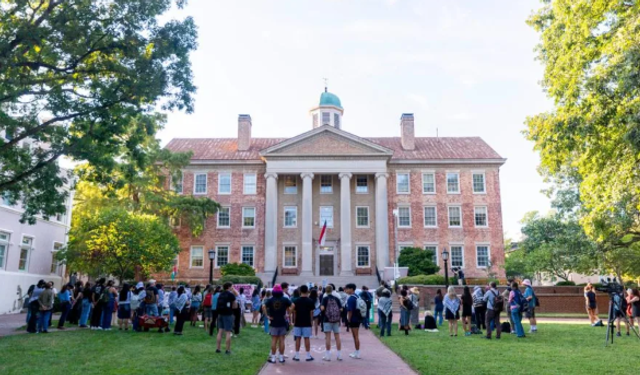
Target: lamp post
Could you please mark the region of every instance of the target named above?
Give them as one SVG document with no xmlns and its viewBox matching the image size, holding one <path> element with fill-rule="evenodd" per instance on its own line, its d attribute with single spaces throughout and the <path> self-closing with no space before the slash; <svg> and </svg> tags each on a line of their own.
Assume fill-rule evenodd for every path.
<svg viewBox="0 0 640 375">
<path fill-rule="evenodd" d="M 399 208 L 398 210 L 397 208 L 392 210 L 392 211 L 394 218 L 394 253 L 395 257 L 394 278 L 394 285 L 396 280 L 400 277 L 399 270 L 399 262 L 398 239 L 398 228 L 399 212 Z"/>
<path fill-rule="evenodd" d="M 209 283 L 211 286 L 213 283 L 213 263 L 216 254 L 214 249 L 210 249 L 208 252 L 209 257 L 210 261 Z"/>
<path fill-rule="evenodd" d="M 449 252 L 448 252 L 446 247 L 445 247 L 442 252 L 442 258 L 444 262 L 445 280 L 445 286 L 447 290 L 449 285 L 448 272 L 448 264 Z"/>
</svg>

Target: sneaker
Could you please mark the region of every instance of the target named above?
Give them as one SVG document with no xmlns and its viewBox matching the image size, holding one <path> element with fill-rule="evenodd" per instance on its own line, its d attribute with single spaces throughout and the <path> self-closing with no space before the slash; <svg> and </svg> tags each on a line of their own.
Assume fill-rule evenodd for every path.
<svg viewBox="0 0 640 375">
<path fill-rule="evenodd" d="M 280 364 L 281 363 L 285 363 L 285 359 L 284 358 L 280 358 L 282 359 L 279 359 Z"/>
<path fill-rule="evenodd" d="M 343 360 L 341 356 L 342 355 L 337 355 L 336 360 L 338 361 L 342 361 Z M 330 361 L 330 358 L 329 359 Z"/>
<path fill-rule="evenodd" d="M 355 353 L 351 353 L 349 356 L 352 358 L 357 359 L 361 359 L 361 356 L 357 353 L 353 352 Z"/>
<path fill-rule="evenodd" d="M 330 362 L 331 360 L 331 358 L 325 355 L 325 356 L 322 357 L 322 360 L 325 361 Z"/>
<path fill-rule="evenodd" d="M 231 351 L 227 350 L 225 350 L 225 354 L 227 355 L 231 355 Z"/>
<path fill-rule="evenodd" d="M 625 334 L 628 336 L 630 336 L 630 333 L 628 332 Z"/>
<path fill-rule="evenodd" d="M 268 360 L 269 363 L 273 363 L 274 365 L 276 363 L 276 359 L 275 358 L 271 358 L 271 356 Z"/>
<path fill-rule="evenodd" d="M 621 337 L 621 333 L 619 332 L 617 332 L 616 335 L 617 337 Z"/>
<path fill-rule="evenodd" d="M 221 350 L 220 349 L 216 349 L 215 352 L 216 353 L 221 353 Z"/>
<path fill-rule="evenodd" d="M 304 360 L 308 362 L 310 361 L 312 361 L 315 359 L 312 357 L 308 357 Z"/>
<path fill-rule="evenodd" d="M 295 361 L 300 361 L 300 359 L 298 355 L 295 355 L 292 359 Z"/>
</svg>

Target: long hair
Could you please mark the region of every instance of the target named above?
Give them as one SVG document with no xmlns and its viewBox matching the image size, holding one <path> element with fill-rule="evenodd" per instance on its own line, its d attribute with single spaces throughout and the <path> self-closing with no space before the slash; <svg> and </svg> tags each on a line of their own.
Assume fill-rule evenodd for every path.
<svg viewBox="0 0 640 375">
<path fill-rule="evenodd" d="M 467 304 L 471 304 L 473 302 L 473 298 L 470 292 L 470 288 L 467 286 L 465 286 L 463 292 L 462 300 Z"/>
<path fill-rule="evenodd" d="M 128 297 L 128 294 L 130 290 L 130 285 L 126 283 L 124 283 L 119 294 L 119 301 L 126 301 Z"/>
<path fill-rule="evenodd" d="M 200 284 L 199 286 L 198 284 L 195 288 L 193 295 L 194 294 L 199 294 L 201 290 Z"/>
<path fill-rule="evenodd" d="M 443 297 L 441 289 L 437 289 L 436 294 L 436 296 L 440 297 L 441 300 Z"/>
<path fill-rule="evenodd" d="M 315 303 L 318 299 L 318 291 L 316 289 L 312 289 L 309 295 L 309 298 Z"/>
<path fill-rule="evenodd" d="M 447 295 L 448 295 L 450 299 L 455 299 L 457 297 L 454 286 L 449 286 L 448 290 L 447 291 Z"/>
</svg>

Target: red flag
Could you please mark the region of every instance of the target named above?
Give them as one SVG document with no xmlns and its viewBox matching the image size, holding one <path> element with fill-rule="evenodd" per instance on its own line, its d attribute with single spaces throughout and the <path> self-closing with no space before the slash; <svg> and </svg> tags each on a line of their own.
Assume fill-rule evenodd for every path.
<svg viewBox="0 0 640 375">
<path fill-rule="evenodd" d="M 324 246 L 325 242 L 325 237 L 326 239 L 325 233 L 326 235 L 327 223 L 325 219 L 325 221 L 321 231 L 319 238 L 319 242 L 320 246 Z"/>
</svg>

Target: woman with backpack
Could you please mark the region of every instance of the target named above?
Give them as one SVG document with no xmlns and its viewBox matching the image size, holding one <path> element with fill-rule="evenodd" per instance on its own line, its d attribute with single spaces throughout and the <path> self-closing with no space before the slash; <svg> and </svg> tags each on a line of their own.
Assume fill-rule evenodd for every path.
<svg viewBox="0 0 640 375">
<path fill-rule="evenodd" d="M 525 300 L 520 290 L 517 282 L 513 282 L 511 285 L 511 290 L 508 301 L 511 315 L 515 331 L 518 338 L 524 338 L 525 336 L 524 330 L 522 324 L 522 314 L 525 309 Z"/>
<path fill-rule="evenodd" d="M 473 314 L 473 298 L 470 292 L 469 286 L 465 286 L 463 292 L 461 300 L 462 304 L 462 319 L 463 329 L 466 337 L 471 335 L 471 321 Z"/>
<path fill-rule="evenodd" d="M 434 318 L 438 321 L 438 325 L 441 326 L 443 323 L 443 316 L 444 308 L 442 291 L 439 289 L 437 289 L 435 298 L 434 299 Z"/>
<path fill-rule="evenodd" d="M 460 311 L 461 301 L 457 295 L 453 286 L 448 287 L 447 294 L 444 298 L 445 318 L 448 322 L 450 336 L 453 337 L 458 335 L 458 321 L 460 318 L 459 309 Z"/>
<path fill-rule="evenodd" d="M 113 318 L 113 314 L 117 292 L 113 286 L 115 281 L 109 280 L 106 285 L 102 292 L 100 299 L 103 305 L 102 318 L 101 326 L 102 330 L 111 330 L 111 327 Z"/>
<path fill-rule="evenodd" d="M 196 326 L 196 322 L 198 321 L 198 311 L 202 303 L 203 298 L 200 285 L 197 285 L 192 295 L 191 300 L 190 311 L 189 309 L 190 314 L 191 326 Z"/>
<path fill-rule="evenodd" d="M 408 293 L 406 289 L 402 289 L 400 292 L 399 302 L 400 304 L 400 313 L 401 313 L 400 317 L 399 330 L 405 330 L 405 335 L 409 335 L 409 330 L 411 330 L 411 324 L 410 322 L 411 312 L 413 309 L 413 304 L 408 296 Z"/>
<path fill-rule="evenodd" d="M 118 319 L 119 330 L 128 330 L 129 323 L 131 318 L 131 307 L 132 295 L 129 284 L 125 283 L 119 293 L 118 298 L 118 311 L 117 315 Z"/>
</svg>

